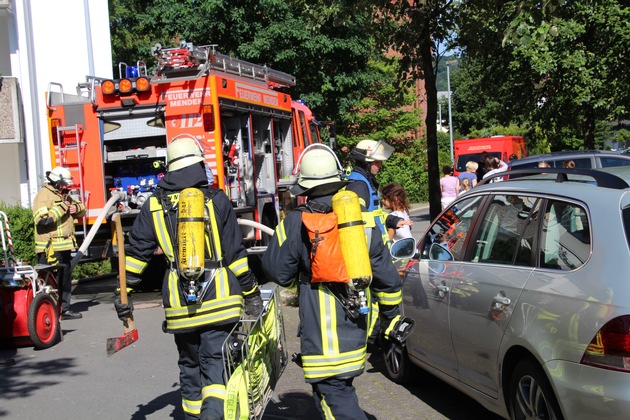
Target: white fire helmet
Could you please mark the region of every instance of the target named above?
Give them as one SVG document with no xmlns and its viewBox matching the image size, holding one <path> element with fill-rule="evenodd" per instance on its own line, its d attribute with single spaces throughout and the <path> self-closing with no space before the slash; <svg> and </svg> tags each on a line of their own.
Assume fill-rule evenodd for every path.
<svg viewBox="0 0 630 420">
<path fill-rule="evenodd" d="M 370 140 L 361 140 L 353 149 L 350 157 L 354 159 L 361 160 L 367 162 L 380 161 L 384 161 L 388 159 L 394 151 L 393 147 L 382 141 Z"/>
<path fill-rule="evenodd" d="M 62 183 L 69 187 L 73 186 L 74 184 L 71 174 L 70 170 L 68 168 L 61 166 L 57 166 L 51 171 L 47 173 L 47 177 L 50 182 L 55 183 Z"/>
<path fill-rule="evenodd" d="M 299 168 L 299 173 L 297 185 L 290 190 L 295 195 L 300 195 L 307 194 L 317 187 L 326 184 L 331 184 L 332 189 L 338 189 L 347 184 L 347 181 L 341 181 L 341 175 L 342 167 L 337 157 L 334 153 L 328 146 L 321 144 L 313 144 L 304 149 L 295 168 Z"/>
<path fill-rule="evenodd" d="M 168 171 L 176 171 L 192 165 L 199 162 L 204 161 L 204 156 L 200 145 L 195 139 L 189 136 L 181 136 L 173 139 L 167 146 L 167 153 Z"/>
</svg>

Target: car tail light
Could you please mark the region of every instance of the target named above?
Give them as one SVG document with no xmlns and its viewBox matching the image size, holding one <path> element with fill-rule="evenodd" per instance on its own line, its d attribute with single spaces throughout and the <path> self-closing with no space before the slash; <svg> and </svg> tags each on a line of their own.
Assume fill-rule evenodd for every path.
<svg viewBox="0 0 630 420">
<path fill-rule="evenodd" d="M 581 363 L 588 365 L 617 371 L 630 372 L 630 316 L 620 316 L 606 323 L 596 334 L 589 344 L 582 358 Z"/>
</svg>

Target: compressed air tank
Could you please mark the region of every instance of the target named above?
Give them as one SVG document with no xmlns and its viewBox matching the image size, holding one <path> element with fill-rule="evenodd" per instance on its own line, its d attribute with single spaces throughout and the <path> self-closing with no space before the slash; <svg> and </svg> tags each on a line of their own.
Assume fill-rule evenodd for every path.
<svg viewBox="0 0 630 420">
<path fill-rule="evenodd" d="M 205 198 L 203 193 L 200 189 L 194 188 L 187 188 L 180 192 L 179 203 L 179 207 L 177 220 L 178 238 L 178 260 L 179 274 L 188 280 L 193 281 L 199 278 L 204 271 L 205 255 L 205 231 L 204 214 Z"/>
<path fill-rule="evenodd" d="M 364 290 L 369 287 L 372 277 L 372 273 L 367 243 L 364 228 L 364 223 L 357 194 L 351 191 L 340 191 L 333 196 L 332 201 L 333 210 L 336 214 L 338 219 L 338 227 L 340 244 L 350 283 L 356 289 Z"/>
</svg>

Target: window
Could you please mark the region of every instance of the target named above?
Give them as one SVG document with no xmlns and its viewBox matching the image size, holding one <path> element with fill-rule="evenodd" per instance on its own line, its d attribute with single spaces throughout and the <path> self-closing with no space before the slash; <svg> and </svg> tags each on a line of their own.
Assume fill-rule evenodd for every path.
<svg viewBox="0 0 630 420">
<path fill-rule="evenodd" d="M 601 160 L 601 164 L 603 168 L 610 167 L 622 166 L 626 166 L 630 165 L 630 159 L 623 159 L 615 157 L 602 157 Z"/>
<path fill-rule="evenodd" d="M 535 198 L 515 195 L 505 195 L 501 194 L 493 196 L 482 221 L 476 238 L 473 244 L 472 262 L 503 264 L 533 265 L 532 256 L 535 220 L 537 202 Z"/>
<path fill-rule="evenodd" d="M 464 245 L 467 234 L 473 218 L 478 209 L 483 197 L 471 197 L 471 198 L 460 201 L 453 205 L 445 212 L 441 216 L 430 228 L 424 240 L 423 249 L 423 258 L 428 258 L 428 251 L 432 243 L 438 243 L 451 252 L 455 261 L 461 261 L 464 256 Z"/>
<path fill-rule="evenodd" d="M 573 270 L 584 264 L 590 254 L 590 229 L 586 212 L 583 208 L 575 204 L 555 200 L 551 200 L 547 203 L 542 224 L 540 254 L 540 267 L 564 270 Z"/>
</svg>

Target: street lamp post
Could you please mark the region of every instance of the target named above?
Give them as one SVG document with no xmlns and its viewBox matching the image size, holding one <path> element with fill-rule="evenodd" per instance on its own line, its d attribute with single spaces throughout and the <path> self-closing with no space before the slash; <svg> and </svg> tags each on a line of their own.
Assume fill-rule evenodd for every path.
<svg viewBox="0 0 630 420">
<path fill-rule="evenodd" d="M 450 66 L 458 63 L 456 59 L 451 61 L 446 61 L 447 71 L 447 81 L 448 97 L 449 119 L 449 126 L 450 148 L 450 152 L 451 162 L 455 165 L 454 158 L 454 148 L 453 139 L 452 116 L 451 96 L 450 77 Z"/>
</svg>

